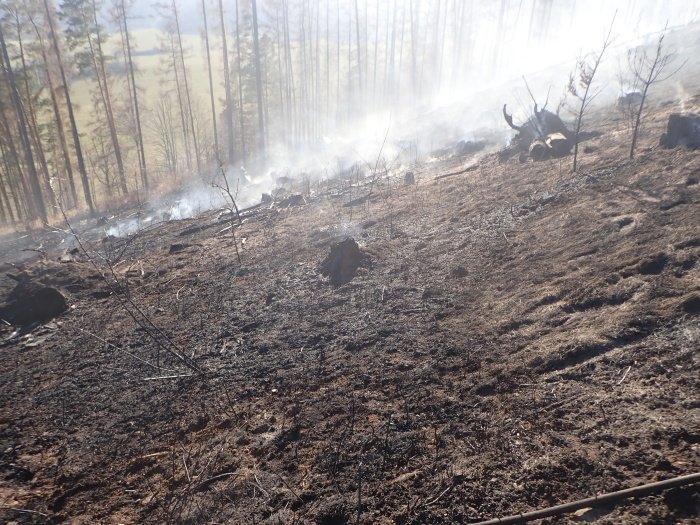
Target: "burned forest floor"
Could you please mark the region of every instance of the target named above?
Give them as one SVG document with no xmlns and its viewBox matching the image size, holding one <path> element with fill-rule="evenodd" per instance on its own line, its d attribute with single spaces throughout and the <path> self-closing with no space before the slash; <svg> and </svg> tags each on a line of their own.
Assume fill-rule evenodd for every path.
<svg viewBox="0 0 700 525">
<path fill-rule="evenodd" d="M 467 523 L 531 510 L 700 471 L 700 152 L 679 148 L 667 151 L 656 146 L 672 108 L 658 105 L 645 128 L 637 158 L 627 160 L 628 134 L 613 112 L 600 112 L 588 127 L 601 133 L 587 142 L 579 173 L 570 173 L 571 157 L 535 163 L 493 152 L 474 157 L 449 155 L 359 178 L 328 180 L 295 190 L 305 195 L 242 212 L 242 226 L 215 210 L 187 220 L 166 222 L 125 238 L 80 237 L 85 250 L 47 250 L 21 267 L 27 279 L 57 288 L 66 298 L 70 310 L 24 333 L 0 327 L 0 522 L 49 523 L 432 524 Z M 698 523 L 698 485 L 550 519 L 547 523 Z M 333 244 L 353 237 L 364 254 L 350 282 L 332 284 L 320 269 Z M 405 184 L 406 171 L 414 172 L 415 184 Z"/>
</svg>

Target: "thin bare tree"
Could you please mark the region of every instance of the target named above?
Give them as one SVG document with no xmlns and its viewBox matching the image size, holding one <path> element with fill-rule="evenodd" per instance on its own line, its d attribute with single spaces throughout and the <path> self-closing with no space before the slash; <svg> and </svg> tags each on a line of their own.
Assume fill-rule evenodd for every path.
<svg viewBox="0 0 700 525">
<path fill-rule="evenodd" d="M 635 78 L 639 81 L 642 88 L 641 98 L 635 119 L 630 150 L 630 159 L 634 158 L 641 121 L 648 92 L 651 86 L 667 80 L 676 73 L 684 66 L 685 62 L 670 72 L 668 70 L 675 58 L 675 54 L 665 50 L 664 41 L 666 34 L 665 29 L 658 40 L 654 51 L 650 53 L 646 48 L 639 47 L 629 52 L 628 61 L 630 69 Z"/>
<path fill-rule="evenodd" d="M 579 138 L 584 117 L 593 101 L 600 93 L 600 89 L 592 89 L 593 81 L 603 57 L 611 42 L 612 28 L 614 24 L 615 17 L 614 15 L 608 32 L 604 38 L 603 44 L 599 52 L 593 56 L 580 58 L 577 62 L 576 68 L 570 75 L 568 87 L 568 91 L 578 102 L 574 135 L 574 151 L 572 172 L 576 172 L 577 167 L 579 144 Z"/>
</svg>

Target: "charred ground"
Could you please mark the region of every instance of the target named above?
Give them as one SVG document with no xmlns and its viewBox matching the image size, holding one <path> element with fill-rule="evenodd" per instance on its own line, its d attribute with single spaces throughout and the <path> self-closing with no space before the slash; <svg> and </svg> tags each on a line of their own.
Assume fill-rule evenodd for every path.
<svg viewBox="0 0 700 525">
<path fill-rule="evenodd" d="M 661 106 L 647 124 L 642 151 L 635 160 L 625 160 L 628 138 L 615 115 L 598 114 L 594 127 L 604 133 L 588 142 L 580 173 L 570 174 L 568 159 L 526 163 L 494 153 L 475 159 L 448 156 L 411 167 L 416 184 L 404 184 L 404 170 L 361 180 L 334 180 L 317 185 L 307 198 L 248 211 L 236 233 L 243 260 L 238 264 L 227 218 L 211 213 L 192 220 L 169 222 L 129 238 L 103 243 L 84 235 L 97 268 L 82 253 L 62 264 L 55 249 L 23 268 L 33 281 L 57 287 L 68 299 L 71 311 L 3 346 L 0 442 L 0 518 L 4 521 L 94 523 L 459 523 L 518 512 L 699 471 L 698 348 L 700 341 L 700 156 L 696 150 L 655 148 L 669 112 Z M 592 512 L 584 518 L 602 523 L 691 523 L 698 517 L 698 492 L 690 487 Z M 108 270 L 96 253 L 109 254 L 128 297 L 204 371 L 195 374 L 167 355 L 125 311 L 100 273 Z M 352 281 L 334 287 L 320 271 L 332 245 L 349 237 L 356 239 L 364 255 Z M 156 371 L 143 360 L 169 368 Z M 0 328 L 4 340 L 12 330 Z"/>
</svg>

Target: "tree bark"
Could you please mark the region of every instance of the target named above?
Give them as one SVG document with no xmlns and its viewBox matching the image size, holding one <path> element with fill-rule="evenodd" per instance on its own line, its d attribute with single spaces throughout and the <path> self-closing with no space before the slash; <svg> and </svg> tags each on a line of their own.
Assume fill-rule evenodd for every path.
<svg viewBox="0 0 700 525">
<path fill-rule="evenodd" d="M 258 110 L 258 118 L 260 147 L 263 158 L 265 157 L 265 129 L 262 86 L 262 78 L 260 52 L 258 29 L 257 4 L 257 0 L 252 0 L 253 28 L 253 37 L 255 64 L 256 87 Z"/>
<path fill-rule="evenodd" d="M 11 63 L 5 41 L 2 27 L 0 24 L 0 50 L 2 53 L 2 62 L 5 75 L 9 85 L 11 98 L 18 124 L 20 140 L 24 154 L 26 167 L 29 174 L 29 182 L 31 189 L 31 199 L 33 211 L 44 223 L 48 223 L 47 215 L 32 150 L 20 97 L 17 88 Z"/>
<path fill-rule="evenodd" d="M 222 48 L 223 60 L 224 82 L 225 89 L 226 105 L 225 115 L 227 132 L 227 151 L 228 163 L 231 164 L 235 161 L 235 141 L 233 121 L 233 101 L 231 88 L 229 60 L 223 6 L 222 0 L 218 1 L 220 23 L 221 27 Z"/>
<path fill-rule="evenodd" d="M 67 106 L 70 126 L 78 163 L 78 168 L 83 188 L 83 193 L 85 201 L 88 206 L 91 215 L 95 214 L 95 208 L 91 193 L 89 181 L 85 165 L 81 144 L 69 91 L 65 70 L 62 60 L 51 12 L 48 0 L 43 0 L 51 38 L 61 78 Z"/>
<path fill-rule="evenodd" d="M 126 49 L 126 57 L 128 65 L 131 95 L 136 123 L 137 139 L 137 145 L 139 160 L 139 168 L 143 186 L 146 191 L 149 189 L 149 180 L 146 162 L 140 111 L 136 85 L 134 68 L 128 27 L 126 9 L 125 10 L 124 0 L 121 0 L 120 4 L 121 20 L 123 27 L 124 42 Z"/>
<path fill-rule="evenodd" d="M 201 0 L 204 28 L 204 33 L 206 52 L 210 100 L 212 116 L 212 122 L 214 139 L 215 157 L 218 160 L 220 155 L 218 138 L 217 119 L 214 94 L 213 78 L 212 73 L 211 58 L 209 41 L 208 26 L 206 7 L 206 0 Z"/>
</svg>

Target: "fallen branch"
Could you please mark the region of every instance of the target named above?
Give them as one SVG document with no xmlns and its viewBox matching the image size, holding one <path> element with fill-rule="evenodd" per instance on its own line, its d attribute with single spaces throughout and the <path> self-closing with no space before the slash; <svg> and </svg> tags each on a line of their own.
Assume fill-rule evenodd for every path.
<svg viewBox="0 0 700 525">
<path fill-rule="evenodd" d="M 449 173 L 436 176 L 434 180 L 438 180 L 458 175 L 473 171 L 475 171 L 479 167 L 478 163 L 470 166 L 459 171 Z"/>
<path fill-rule="evenodd" d="M 194 374 L 186 374 L 184 375 L 174 375 L 166 376 L 150 377 L 144 378 L 144 381 L 162 380 L 171 379 L 185 378 L 194 376 Z"/>
<path fill-rule="evenodd" d="M 13 507 L 9 506 L 0 506 L 0 510 L 6 510 L 13 511 L 21 513 L 36 514 L 45 517 L 49 517 L 50 515 L 45 513 L 33 510 Z"/>
<path fill-rule="evenodd" d="M 475 525 L 493 525 L 520 524 L 549 517 L 556 516 L 589 507 L 596 507 L 634 497 L 646 496 L 663 490 L 696 483 L 700 483 L 700 472 L 674 478 L 596 496 L 547 508 L 516 515 L 479 522 Z"/>
</svg>

